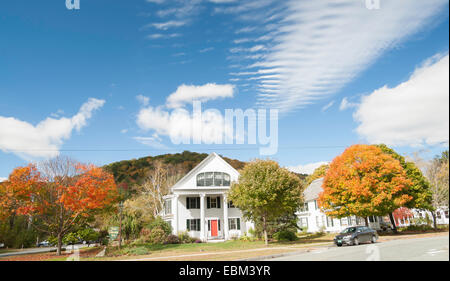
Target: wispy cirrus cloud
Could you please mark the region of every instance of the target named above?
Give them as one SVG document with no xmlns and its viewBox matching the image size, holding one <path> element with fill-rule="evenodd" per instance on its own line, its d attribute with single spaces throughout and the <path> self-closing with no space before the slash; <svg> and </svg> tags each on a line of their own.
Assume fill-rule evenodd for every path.
<svg viewBox="0 0 450 281">
<path fill-rule="evenodd" d="M 448 5 L 448 0 L 382 1 L 381 10 L 371 10 L 366 7 L 366 1 L 345 0 L 321 1 L 305 1 L 291 0 L 280 3 L 274 0 L 247 0 L 214 9 L 216 13 L 235 14 L 237 18 L 245 22 L 247 26 L 236 31 L 236 33 L 252 32 L 255 37 L 252 42 L 241 42 L 249 46 L 233 50 L 243 52 L 242 57 L 251 61 L 241 71 L 248 74 L 248 78 L 257 81 L 258 95 L 258 105 L 276 107 L 285 112 L 296 110 L 335 93 L 365 70 L 387 51 L 398 46 L 411 35 L 425 27 L 430 20 Z M 248 56 L 243 53 L 264 43 L 265 48 L 260 50 L 261 56 Z"/>
</svg>

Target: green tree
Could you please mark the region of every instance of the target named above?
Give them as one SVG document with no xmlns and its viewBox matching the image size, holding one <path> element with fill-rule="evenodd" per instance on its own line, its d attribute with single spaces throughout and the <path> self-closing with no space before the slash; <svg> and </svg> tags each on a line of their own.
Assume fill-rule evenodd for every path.
<svg viewBox="0 0 450 281">
<path fill-rule="evenodd" d="M 426 168 L 426 175 L 429 180 L 431 184 L 432 196 L 432 203 L 434 210 L 431 212 L 432 214 L 434 224 L 434 228 L 437 229 L 437 224 L 435 210 L 444 207 L 448 208 L 449 204 L 449 166 L 448 151 L 444 151 L 440 157 L 438 156 L 431 160 L 428 164 Z"/>
<path fill-rule="evenodd" d="M 302 202 L 302 196 L 303 186 L 300 179 L 295 175 L 286 169 L 280 167 L 277 162 L 269 160 L 256 160 L 246 165 L 240 174 L 238 183 L 233 183 L 228 195 L 230 200 L 243 212 L 244 216 L 255 223 L 261 222 L 266 246 L 268 242 L 267 228 L 270 221 L 274 221 L 286 215 L 297 211 Z"/>
<path fill-rule="evenodd" d="M 385 153 L 389 155 L 400 162 L 400 164 L 406 172 L 408 178 L 413 183 L 406 191 L 405 189 L 405 194 L 409 195 L 412 199 L 406 203 L 404 207 L 411 209 L 417 209 L 433 211 L 434 209 L 432 203 L 432 192 L 431 187 L 428 181 L 419 168 L 414 164 L 416 163 L 406 161 L 405 158 L 384 144 L 375 145 L 378 147 Z M 389 215 L 392 224 L 394 228 L 394 232 L 397 232 L 395 221 L 392 212 Z"/>
</svg>

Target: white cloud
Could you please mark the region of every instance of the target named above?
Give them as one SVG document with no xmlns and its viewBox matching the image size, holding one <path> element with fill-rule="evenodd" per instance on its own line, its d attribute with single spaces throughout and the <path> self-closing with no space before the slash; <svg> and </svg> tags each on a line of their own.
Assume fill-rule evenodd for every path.
<svg viewBox="0 0 450 281">
<path fill-rule="evenodd" d="M 196 100 L 204 102 L 215 99 L 220 98 L 224 98 L 233 97 L 235 86 L 228 84 L 220 85 L 213 83 L 209 83 L 201 86 L 187 85 L 182 85 L 178 87 L 178 89 L 167 98 L 167 106 L 170 108 L 176 108 L 182 106 L 187 103 L 192 103 L 193 100 Z"/>
<path fill-rule="evenodd" d="M 324 106 L 322 107 L 321 111 L 324 112 L 326 111 L 333 106 L 335 101 L 332 101 L 330 102 Z"/>
<path fill-rule="evenodd" d="M 350 108 L 357 107 L 358 105 L 357 103 L 353 103 L 348 101 L 347 97 L 344 97 L 342 101 L 341 100 L 340 108 L 339 106 L 340 111 L 343 111 Z"/>
<path fill-rule="evenodd" d="M 150 101 L 149 97 L 143 96 L 144 95 L 140 95 L 136 96 L 136 98 L 141 105 L 143 106 L 147 106 L 149 103 L 149 99 Z"/>
<path fill-rule="evenodd" d="M 153 27 L 160 30 L 167 30 L 171 28 L 174 28 L 183 26 L 187 24 L 187 22 L 185 21 L 180 21 L 172 20 L 170 21 L 158 23 L 154 23 L 144 26 L 144 28 L 151 27 Z"/>
<path fill-rule="evenodd" d="M 4 182 L 4 181 L 8 180 L 8 178 L 0 177 L 0 182 Z"/>
<path fill-rule="evenodd" d="M 238 1 L 236 0 L 208 0 L 211 2 L 219 4 L 226 3 L 230 3 Z"/>
<path fill-rule="evenodd" d="M 152 147 L 156 149 L 168 149 L 166 148 L 168 147 L 163 144 L 159 142 L 161 141 L 153 137 L 134 137 L 133 139 L 145 145 Z"/>
<path fill-rule="evenodd" d="M 137 137 L 136 140 L 142 143 L 156 148 L 160 148 L 161 140 L 160 136 L 166 136 L 177 139 L 189 139 L 195 143 L 222 143 L 223 137 L 234 138 L 231 135 L 233 130 L 226 130 L 225 120 L 221 113 L 215 110 L 208 110 L 202 111 L 200 107 L 198 112 L 201 112 L 201 118 L 197 118 L 187 110 L 183 108 L 184 105 L 198 101 L 204 102 L 215 99 L 233 97 L 235 87 L 229 84 L 221 85 L 213 83 L 209 83 L 201 86 L 189 85 L 180 85 L 177 90 L 168 97 L 165 105 L 159 106 L 148 106 L 140 110 L 137 116 L 136 122 L 139 128 L 145 131 L 154 131 L 153 137 Z M 175 110 L 169 112 L 170 108 Z"/>
<path fill-rule="evenodd" d="M 64 141 L 70 138 L 73 130 L 80 131 L 83 127 L 87 125 L 87 120 L 91 118 L 94 111 L 100 108 L 104 105 L 105 101 L 97 99 L 91 98 L 82 105 L 78 113 L 71 118 L 67 118 L 63 117 L 56 119 L 49 117 L 39 123 L 35 126 L 27 122 L 19 120 L 13 117 L 6 117 L 0 116 L 0 149 L 6 153 L 11 152 L 27 160 L 44 157 L 44 158 L 58 156 L 60 148 Z"/>
<path fill-rule="evenodd" d="M 182 35 L 178 33 L 165 34 L 157 33 L 153 34 L 151 34 L 145 37 L 148 39 L 167 39 L 179 37 Z"/>
<path fill-rule="evenodd" d="M 308 164 L 295 166 L 287 167 L 287 169 L 293 172 L 304 174 L 308 174 L 309 175 L 313 173 L 314 171 L 314 170 L 323 165 L 329 164 L 329 162 L 318 162 L 314 163 L 310 163 Z"/>
<path fill-rule="evenodd" d="M 409 37 L 429 24 L 431 19 L 446 7 L 448 0 L 438 0 L 382 1 L 381 10 L 371 10 L 366 7 L 366 1 L 344 0 L 299 1 L 295 0 L 284 1 L 266 0 L 247 0 L 225 7 L 217 7 L 214 11 L 222 13 L 235 13 L 237 19 L 244 19 L 246 24 L 245 30 L 251 30 L 265 40 L 265 50 L 260 50 L 266 55 L 259 57 L 253 55 L 253 60 L 245 71 L 259 73 L 249 77 L 279 74 L 277 79 L 258 79 L 259 98 L 258 105 L 276 107 L 285 112 L 300 108 L 336 93 L 372 64 L 387 51 L 396 47 Z M 245 31 L 241 29 L 237 33 Z"/>
<path fill-rule="evenodd" d="M 199 50 L 200 53 L 203 53 L 208 52 L 214 50 L 214 47 L 210 47 L 206 48 Z"/>
<path fill-rule="evenodd" d="M 393 88 L 385 86 L 362 98 L 361 104 L 354 115 L 355 122 L 360 123 L 356 132 L 371 143 L 383 143 L 396 146 L 410 145 L 414 146 L 423 144 L 434 145 L 441 143 L 448 143 L 449 137 L 449 58 L 448 54 L 434 57 L 415 70 L 409 80 Z"/>
<path fill-rule="evenodd" d="M 202 117 L 198 121 L 191 113 L 184 109 L 179 108 L 171 112 L 161 107 L 151 107 L 151 106 L 140 110 L 137 117 L 137 124 L 139 128 L 145 131 L 154 131 L 157 135 L 153 134 L 152 138 L 143 138 L 135 139 L 142 143 L 155 147 L 159 144 L 161 140 L 158 136 L 169 136 L 172 140 L 177 139 L 179 140 L 184 139 L 190 140 L 190 143 L 204 143 L 209 144 L 216 143 L 221 144 L 224 137 L 228 137 L 233 138 L 232 134 L 232 130 L 225 130 L 225 120 L 221 113 L 211 110 L 202 111 Z M 199 126 L 194 125 L 199 123 Z"/>
</svg>

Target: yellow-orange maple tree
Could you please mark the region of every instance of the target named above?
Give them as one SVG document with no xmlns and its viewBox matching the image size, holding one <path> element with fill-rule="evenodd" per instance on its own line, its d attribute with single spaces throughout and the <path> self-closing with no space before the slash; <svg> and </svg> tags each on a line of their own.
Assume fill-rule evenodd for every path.
<svg viewBox="0 0 450 281">
<path fill-rule="evenodd" d="M 27 215 L 33 218 L 38 218 L 39 223 L 34 225 L 38 230 L 58 238 L 58 254 L 60 254 L 63 236 L 72 230 L 75 225 L 80 224 L 97 212 L 112 205 L 117 200 L 117 188 L 113 176 L 98 167 L 78 163 L 67 158 L 56 158 L 43 163 L 41 169 L 32 164 L 14 169 L 10 175 L 7 182 L 0 187 L 0 191 L 2 202 L 0 208 L 4 216 L 15 214 L 22 215 Z"/>
<path fill-rule="evenodd" d="M 324 179 L 323 187 L 323 191 L 319 196 L 319 205 L 329 216 L 341 218 L 353 215 L 366 218 L 366 224 L 368 216 L 382 216 L 390 213 L 408 202 L 413 198 L 406 193 L 412 183 L 408 178 L 405 171 L 399 161 L 387 154 L 383 153 L 381 149 L 375 146 L 369 145 L 353 145 L 345 150 L 341 155 L 337 157 L 332 161 Z"/>
</svg>

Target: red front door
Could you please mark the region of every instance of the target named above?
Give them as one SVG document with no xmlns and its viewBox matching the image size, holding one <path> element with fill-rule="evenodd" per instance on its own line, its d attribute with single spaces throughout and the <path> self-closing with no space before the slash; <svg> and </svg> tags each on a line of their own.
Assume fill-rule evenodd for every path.
<svg viewBox="0 0 450 281">
<path fill-rule="evenodd" d="M 211 220 L 211 236 L 214 237 L 218 236 L 218 221 L 216 220 Z"/>
</svg>

